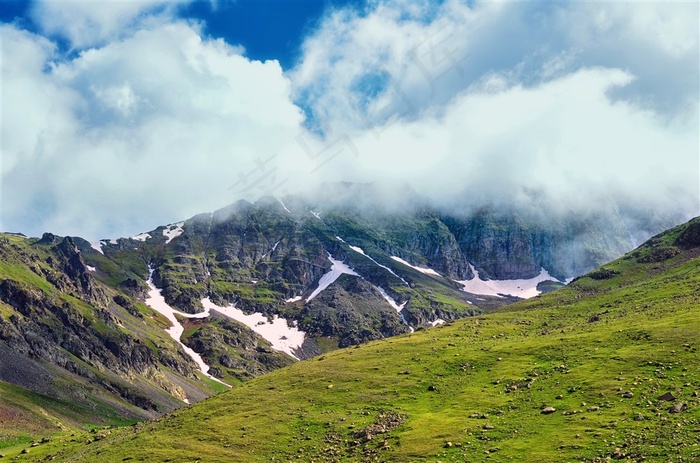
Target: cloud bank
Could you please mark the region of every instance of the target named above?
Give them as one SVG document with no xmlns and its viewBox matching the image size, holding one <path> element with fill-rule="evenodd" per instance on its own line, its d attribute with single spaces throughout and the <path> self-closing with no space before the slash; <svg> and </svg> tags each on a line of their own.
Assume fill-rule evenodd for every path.
<svg viewBox="0 0 700 463">
<path fill-rule="evenodd" d="M 299 61 L 293 69 L 282 69 L 276 61 L 260 62 L 247 58 L 241 46 L 204 34 L 202 22 L 179 17 L 176 3 L 115 3 L 110 15 L 86 2 L 38 2 L 31 10 L 39 32 L 33 33 L 15 24 L 2 24 L 2 229 L 34 234 L 47 230 L 95 238 L 125 236 L 226 205 L 237 199 L 292 192 L 326 181 L 353 181 L 407 184 L 438 201 L 466 195 L 476 202 L 496 199 L 513 200 L 522 188 L 540 191 L 558 208 L 588 208 L 602 198 L 626 198 L 654 208 L 673 208 L 689 214 L 699 214 L 700 165 L 698 139 L 698 3 L 620 3 L 445 3 L 373 2 L 361 10 L 346 8 L 330 10 L 303 42 Z"/>
</svg>

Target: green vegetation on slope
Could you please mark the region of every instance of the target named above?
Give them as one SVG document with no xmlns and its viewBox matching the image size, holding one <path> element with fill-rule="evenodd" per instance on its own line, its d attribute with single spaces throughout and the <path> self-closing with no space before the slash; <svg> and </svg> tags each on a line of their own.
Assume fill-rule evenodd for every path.
<svg viewBox="0 0 700 463">
<path fill-rule="evenodd" d="M 98 442 L 88 436 L 58 439 L 30 450 L 20 461 L 54 458 L 58 461 L 310 461 L 324 462 L 397 461 L 603 461 L 608 458 L 653 461 L 697 461 L 700 456 L 697 433 L 700 428 L 700 361 L 698 350 L 700 343 L 700 266 L 697 237 L 687 231 L 700 229 L 699 219 L 652 240 L 647 245 L 560 290 L 485 316 L 457 321 L 444 326 L 334 352 L 270 373 L 187 409 L 181 409 L 160 420 L 112 431 Z M 674 250 L 665 258 L 645 259 L 662 246 Z"/>
</svg>

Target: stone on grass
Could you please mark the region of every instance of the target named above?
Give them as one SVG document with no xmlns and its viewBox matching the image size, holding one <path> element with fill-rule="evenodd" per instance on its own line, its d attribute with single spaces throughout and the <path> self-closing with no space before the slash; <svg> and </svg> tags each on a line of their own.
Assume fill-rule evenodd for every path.
<svg viewBox="0 0 700 463">
<path fill-rule="evenodd" d="M 674 404 L 669 410 L 670 413 L 680 413 L 686 410 L 688 406 L 684 403 L 679 403 L 681 402 Z"/>
</svg>

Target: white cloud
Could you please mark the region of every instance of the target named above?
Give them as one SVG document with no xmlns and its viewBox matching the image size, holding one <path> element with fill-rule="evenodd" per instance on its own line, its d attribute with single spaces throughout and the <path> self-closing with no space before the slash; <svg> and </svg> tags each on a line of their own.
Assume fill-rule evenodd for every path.
<svg viewBox="0 0 700 463">
<path fill-rule="evenodd" d="M 405 118 L 417 118 L 425 108 L 441 106 L 487 74 L 502 75 L 531 86 L 584 67 L 607 67 L 627 70 L 639 78 L 619 96 L 626 99 L 634 98 L 661 111 L 676 112 L 698 95 L 698 27 L 699 8 L 697 3 L 657 3 L 581 2 L 546 4 L 535 2 L 475 2 L 472 6 L 456 1 L 448 1 L 438 6 L 432 3 L 382 2 L 367 14 L 345 9 L 330 13 L 319 29 L 309 36 L 303 46 L 303 59 L 291 73 L 296 98 L 310 109 L 322 129 L 340 130 L 380 122 L 395 115 Z M 368 97 L 366 86 L 378 94 Z"/>
<path fill-rule="evenodd" d="M 192 0 L 126 0 L 102 2 L 75 0 L 39 0 L 32 6 L 32 16 L 45 34 L 59 36 L 68 40 L 73 47 L 80 49 L 100 45 L 112 40 L 124 37 L 138 28 L 172 19 L 172 15 L 179 4 L 188 3 Z"/>
<path fill-rule="evenodd" d="M 245 58 L 243 48 L 215 39 L 203 38 L 198 23 L 174 19 L 157 4 L 114 6 L 113 18 L 70 4 L 56 18 L 57 27 L 43 22 L 45 30 L 66 35 L 81 52 L 67 57 L 48 39 L 4 24 L 2 33 L 3 111 L 2 130 L 3 228 L 36 234 L 46 230 L 95 238 L 130 235 L 222 206 L 242 197 L 254 199 L 272 186 L 277 194 L 329 180 L 408 182 L 436 199 L 465 194 L 487 198 L 518 198 L 520 186 L 543 191 L 566 207 L 587 207 L 607 197 L 628 197 L 660 207 L 683 207 L 698 214 L 698 14 L 698 5 L 583 3 L 552 4 L 524 3 L 393 3 L 379 2 L 360 13 L 347 9 L 331 12 L 304 43 L 300 64 L 286 75 L 276 61 L 260 62 Z M 325 138 L 306 130 L 300 104 L 325 131 Z M 70 12 L 78 12 L 76 27 L 67 22 Z M 47 11 L 58 6 L 41 4 Z"/>
<path fill-rule="evenodd" d="M 627 196 L 668 205 L 671 196 L 686 209 L 698 214 L 699 163 L 698 158 L 698 4 L 581 2 L 550 4 L 477 2 L 471 7 L 461 2 L 447 2 L 442 5 L 380 2 L 369 14 L 345 10 L 332 12 L 320 28 L 305 41 L 303 61 L 290 73 L 296 95 L 329 135 L 309 152 L 319 153 L 332 142 L 340 154 L 326 169 L 323 175 L 367 180 L 385 178 L 409 180 L 420 189 L 443 197 L 464 189 L 512 196 L 519 185 L 542 190 L 579 208 L 593 197 Z M 381 83 L 376 94 L 368 94 L 362 82 Z"/>
<path fill-rule="evenodd" d="M 277 62 L 256 62 L 239 55 L 239 49 L 218 40 L 204 40 L 186 23 L 175 23 L 145 30 L 101 48 L 88 50 L 73 60 L 58 63 L 44 71 L 51 47 L 42 39 L 5 25 L 7 54 L 3 51 L 4 86 L 15 96 L 3 102 L 6 121 L 28 115 L 31 130 L 14 131 L 14 124 L 3 122 L 3 156 L 4 222 L 35 233 L 42 230 L 87 235 L 109 232 L 122 234 L 172 222 L 171 218 L 206 211 L 237 199 L 229 188 L 235 184 L 246 185 L 237 174 L 255 169 L 258 161 L 274 155 L 298 132 L 302 119 L 301 111 L 289 100 L 289 84 Z M 15 61 L 9 49 L 26 49 L 24 62 Z M 6 73 L 5 66 L 18 68 Z M 22 94 L 14 91 L 26 87 Z"/>
<path fill-rule="evenodd" d="M 318 172 L 319 179 L 332 177 L 336 180 L 377 181 L 408 181 L 416 190 L 430 195 L 439 200 L 477 192 L 487 198 L 512 200 L 520 187 L 540 190 L 563 207 L 581 208 L 596 203 L 592 198 L 633 197 L 639 202 L 697 208 L 698 173 L 700 169 L 698 155 L 697 108 L 688 112 L 689 117 L 670 124 L 661 121 L 654 112 L 623 102 L 612 102 L 608 96 L 611 90 L 630 85 L 635 79 L 628 73 L 616 69 L 587 68 L 532 87 L 504 83 L 507 79 L 492 75 L 455 98 L 447 108 L 425 114 L 417 120 L 396 120 L 374 131 L 359 130 L 347 133 L 347 138 L 338 138 L 331 153 L 340 152 L 339 156 Z M 695 200 L 678 195 L 677 186 L 687 195 L 696 192 Z M 313 152 L 321 152 L 324 142 L 318 139 Z M 311 170 L 315 164 L 309 160 L 307 169 Z"/>
</svg>

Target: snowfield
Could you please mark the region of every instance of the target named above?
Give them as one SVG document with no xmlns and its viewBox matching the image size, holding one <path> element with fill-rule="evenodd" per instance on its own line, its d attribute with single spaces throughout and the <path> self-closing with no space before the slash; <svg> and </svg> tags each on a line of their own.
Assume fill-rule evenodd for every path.
<svg viewBox="0 0 700 463">
<path fill-rule="evenodd" d="M 131 239 L 144 242 L 148 239 L 152 237 L 151 236 L 149 233 L 141 233 L 137 235 L 131 237 Z"/>
<path fill-rule="evenodd" d="M 295 351 L 301 347 L 305 339 L 306 333 L 300 330 L 295 326 L 290 326 L 286 319 L 276 316 L 270 321 L 261 313 L 246 314 L 232 305 L 227 307 L 217 306 L 207 298 L 201 300 L 205 311 L 197 314 L 189 314 L 178 311 L 167 304 L 162 295 L 160 289 L 156 288 L 152 281 L 153 269 L 149 267 L 149 275 L 148 284 L 150 289 L 145 302 L 150 307 L 165 316 L 173 325 L 165 331 L 180 344 L 185 351 L 198 365 L 203 374 L 223 384 L 223 382 L 208 374 L 209 368 L 200 355 L 182 343 L 180 339 L 184 331 L 182 324 L 177 320 L 176 315 L 186 318 L 205 318 L 210 316 L 212 310 L 246 325 L 265 339 L 271 344 L 273 349 L 283 352 L 298 360 Z"/>
<path fill-rule="evenodd" d="M 424 274 L 441 277 L 439 273 L 434 270 L 429 268 L 416 266 L 412 265 L 406 261 L 396 256 L 391 256 L 391 260 L 392 259 L 407 266 L 412 268 Z"/>
<path fill-rule="evenodd" d="M 210 368 L 199 354 L 183 343 L 180 339 L 185 329 L 175 316 L 175 314 L 188 318 L 204 318 L 210 315 L 206 312 L 197 314 L 186 314 L 176 310 L 169 306 L 162 295 L 161 290 L 155 287 L 152 280 L 153 269 L 149 267 L 149 277 L 147 282 L 149 289 L 145 302 L 148 306 L 164 316 L 173 325 L 165 330 L 183 349 L 195 362 L 198 366 L 200 371 L 209 378 L 222 384 L 229 385 L 208 373 Z"/>
<path fill-rule="evenodd" d="M 175 238 L 179 236 L 183 233 L 183 228 L 184 222 L 179 222 L 175 224 L 171 224 L 166 227 L 163 231 L 163 235 L 167 238 L 166 245 Z"/>
<path fill-rule="evenodd" d="M 241 310 L 236 308 L 232 305 L 225 307 L 217 306 L 207 298 L 201 300 L 207 315 L 214 310 L 247 326 L 265 339 L 271 344 L 273 349 L 283 352 L 298 360 L 296 352 L 302 345 L 306 337 L 306 333 L 295 326 L 290 326 L 287 320 L 276 315 L 270 321 L 266 316 L 261 313 L 246 314 Z"/>
<path fill-rule="evenodd" d="M 540 274 L 533 278 L 529 279 L 503 280 L 482 280 L 479 275 L 478 271 L 470 263 L 470 267 L 475 277 L 471 280 L 463 280 L 457 282 L 463 285 L 462 290 L 473 294 L 486 295 L 502 297 L 508 295 L 518 297 L 525 299 L 535 297 L 541 293 L 536 288 L 539 283 L 545 281 L 560 281 L 553 277 L 542 267 Z"/>
<path fill-rule="evenodd" d="M 336 260 L 328 253 L 328 258 L 332 263 L 331 270 L 327 273 L 323 275 L 319 281 L 319 284 L 317 288 L 305 301 L 309 302 L 336 280 L 343 274 L 346 274 L 354 276 L 361 276 L 352 269 L 341 261 Z"/>
</svg>

